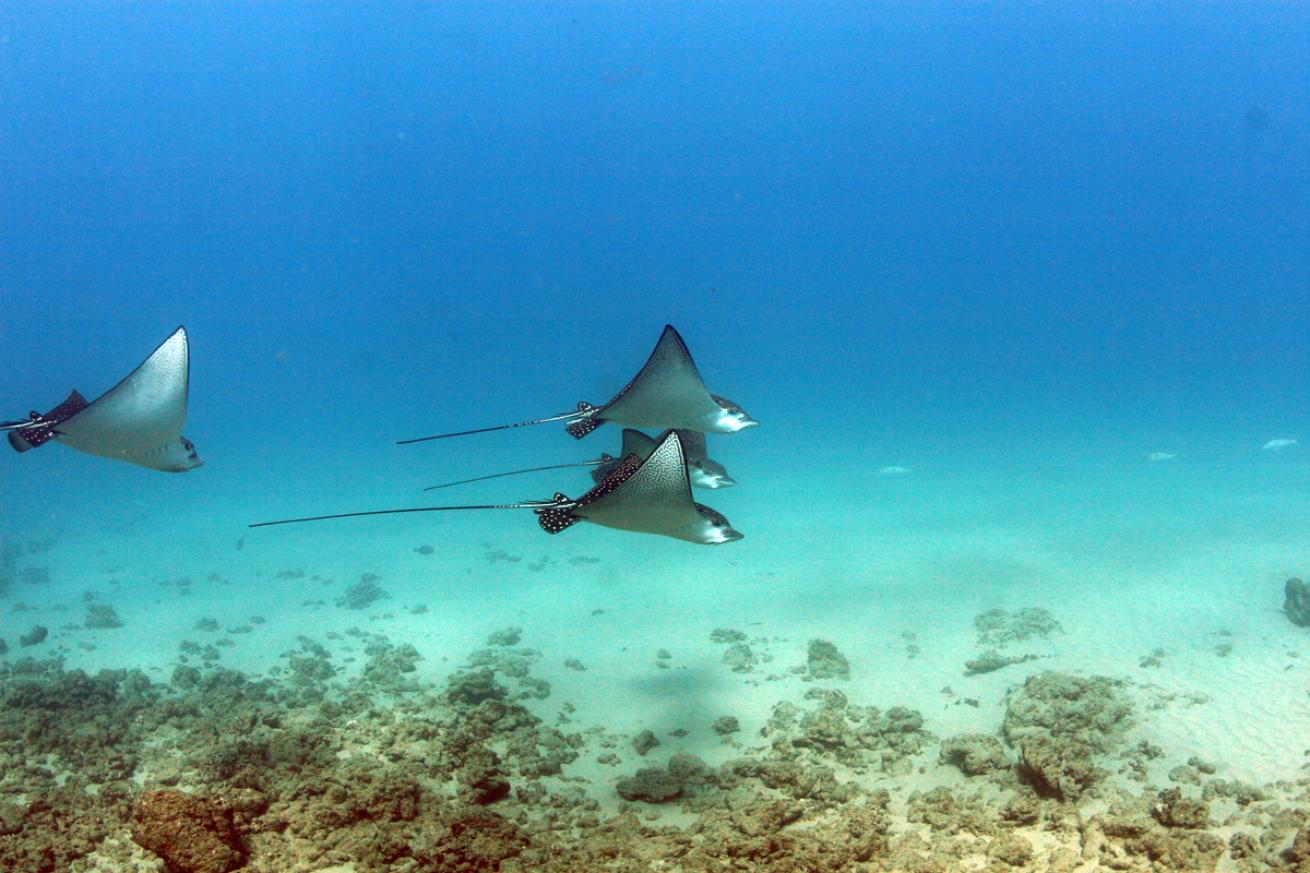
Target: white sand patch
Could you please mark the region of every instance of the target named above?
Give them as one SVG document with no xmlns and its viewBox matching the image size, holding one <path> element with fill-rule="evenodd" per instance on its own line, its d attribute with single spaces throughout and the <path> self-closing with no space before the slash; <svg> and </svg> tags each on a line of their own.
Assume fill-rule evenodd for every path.
<svg viewBox="0 0 1310 873">
<path fill-rule="evenodd" d="M 806 480 L 771 476 L 715 496 L 712 503 L 748 535 L 742 542 L 714 548 L 581 526 L 554 537 L 542 534 L 529 513 L 424 516 L 246 531 L 249 507 L 222 504 L 200 519 L 147 503 L 107 525 L 67 525 L 50 553 L 23 560 L 48 566 L 55 581 L 39 592 L 17 585 L 6 604 L 24 600 L 33 611 L 4 615 L 10 658 L 63 653 L 71 668 L 143 667 L 160 679 L 172 673 L 183 639 L 203 646 L 227 638 L 219 664 L 261 673 L 278 664 L 302 634 L 325 644 L 343 669 L 363 663 L 362 643 L 351 627 L 414 645 L 422 655 L 419 677 L 442 680 L 495 629 L 522 626 L 522 645 L 542 652 L 533 674 L 552 682 L 552 696 L 530 704 L 551 723 L 568 702 L 574 729 L 598 725 L 620 736 L 618 768 L 580 760 L 577 772 L 602 782 L 680 750 L 694 752 L 713 764 L 739 753 L 710 728 L 720 715 L 736 716 L 743 730 L 730 738 L 749 747 L 779 700 L 798 702 L 811 684 L 801 675 L 809 639 L 830 639 L 850 660 L 851 680 L 827 682 L 860 704 L 917 708 L 938 735 L 1000 729 L 1007 693 L 1036 671 L 1050 669 L 1123 678 L 1138 704 L 1138 735 L 1159 744 L 1179 763 L 1192 754 L 1222 763 L 1222 776 L 1263 782 L 1299 774 L 1310 730 L 1307 635 L 1280 615 L 1282 579 L 1310 566 L 1310 550 L 1293 521 L 1301 501 L 1280 482 L 1241 491 L 1202 481 L 1164 494 L 1146 485 L 1038 471 L 1026 479 L 1008 475 L 918 477 L 913 493 L 841 482 L 818 501 Z M 981 653 L 973 618 L 987 609 L 1045 608 L 1063 625 L 1064 634 L 1009 645 L 1004 652 L 1039 659 L 968 677 L 963 664 Z M 751 673 L 733 673 L 710 634 L 718 626 L 740 629 L 760 662 Z M 391 596 L 356 611 L 334 603 L 365 572 Z M 115 607 L 123 629 L 83 630 L 84 590 Z M 655 731 L 662 744 L 647 760 L 637 756 L 625 738 L 643 729 Z M 15 636 L 35 622 L 51 627 L 51 639 L 38 648 L 17 649 Z M 205 616 L 220 623 L 217 633 L 193 628 Z M 1159 648 L 1159 667 L 1139 666 Z"/>
</svg>

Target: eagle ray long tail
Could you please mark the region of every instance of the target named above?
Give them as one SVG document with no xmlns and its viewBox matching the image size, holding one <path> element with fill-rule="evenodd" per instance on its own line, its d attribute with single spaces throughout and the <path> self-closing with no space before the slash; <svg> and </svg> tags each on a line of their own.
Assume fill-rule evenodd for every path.
<svg viewBox="0 0 1310 873">
<path fill-rule="evenodd" d="M 286 519 L 251 524 L 247 526 L 252 528 L 345 518 L 397 514 L 442 511 L 477 510 L 512 509 L 536 509 L 547 508 L 557 505 L 550 501 L 534 501 L 529 502 L 506 504 L 422 507 L 356 512 Z"/>
<path fill-rule="evenodd" d="M 398 441 L 397 445 L 405 445 L 428 441 L 503 430 L 559 421 L 569 421 L 585 416 L 587 411 L 579 410 L 571 412 L 548 417 L 501 425 L 427 436 Z"/>
<path fill-rule="evenodd" d="M 431 491 L 458 485 L 534 472 L 589 466 L 597 466 L 607 462 L 603 459 L 582 462 L 535 467 L 487 475 L 430 486 L 423 489 L 425 491 Z"/>
</svg>

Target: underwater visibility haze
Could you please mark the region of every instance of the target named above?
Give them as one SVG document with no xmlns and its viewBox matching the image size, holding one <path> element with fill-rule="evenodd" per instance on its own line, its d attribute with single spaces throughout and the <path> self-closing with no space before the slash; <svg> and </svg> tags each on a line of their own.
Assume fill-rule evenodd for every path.
<svg viewBox="0 0 1310 873">
<path fill-rule="evenodd" d="M 592 871 L 1310 870 L 1310 342 L 1310 7 L 1295 3 L 1125 4 L 50 4 L 0 6 L 0 415 L 11 445 L 0 461 L 0 869 L 8 871 Z M 251 528 L 262 522 L 439 506 L 479 510 L 393 513 Z"/>
</svg>

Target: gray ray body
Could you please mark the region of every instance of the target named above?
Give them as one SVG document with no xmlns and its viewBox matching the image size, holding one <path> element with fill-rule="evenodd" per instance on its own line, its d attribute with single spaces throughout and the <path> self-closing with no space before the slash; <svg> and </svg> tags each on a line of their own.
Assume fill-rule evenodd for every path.
<svg viewBox="0 0 1310 873">
<path fill-rule="evenodd" d="M 620 451 L 616 456 L 604 452 L 599 459 L 573 463 L 555 464 L 508 471 L 453 481 L 427 487 L 425 491 L 437 490 L 455 486 L 530 473 L 591 466 L 592 481 L 599 484 L 618 468 L 626 456 L 636 455 L 643 460 L 649 456 L 668 430 L 657 439 L 635 429 L 624 429 Z M 706 434 L 692 431 L 679 430 L 686 456 L 688 474 L 693 488 L 716 489 L 732 486 L 736 483 L 723 466 L 706 456 Z"/>
<path fill-rule="evenodd" d="M 180 433 L 187 417 L 189 382 L 189 345 L 185 328 L 180 327 L 159 346 L 133 372 L 89 405 L 76 393 L 46 416 L 35 416 L 27 423 L 8 425 L 10 444 L 21 453 L 52 439 L 81 452 L 169 472 L 183 472 L 203 465 L 192 443 Z"/>
<path fill-rule="evenodd" d="M 582 438 L 607 421 L 635 427 L 668 428 L 704 432 L 731 433 L 760 424 L 736 404 L 709 392 L 682 338 L 672 325 L 666 325 L 657 345 L 638 374 L 603 407 L 580 401 L 575 411 L 524 421 L 403 440 L 401 445 L 516 428 L 552 422 L 565 422 L 567 431 L 576 438 Z"/>
<path fill-rule="evenodd" d="M 688 474 L 692 487 L 712 490 L 736 485 L 735 481 L 721 464 L 708 457 L 706 435 L 701 431 L 675 430 L 682 442 Z M 630 454 L 635 454 L 644 459 L 650 456 L 659 442 L 667 435 L 668 431 L 654 439 L 639 430 L 624 428 L 620 454 L 617 458 L 606 456 L 592 472 L 593 479 L 598 483 L 617 467 L 623 458 Z"/>
<path fill-rule="evenodd" d="M 569 507 L 567 512 L 572 516 L 611 528 L 667 536 L 699 543 L 714 544 L 742 538 L 720 513 L 693 501 L 683 444 L 676 432 L 669 431 L 643 461 L 633 454 L 628 455 L 611 477 Z M 623 467 L 635 465 L 635 471 L 623 476 Z M 620 481 L 610 489 L 606 484 L 621 476 Z"/>
<path fill-rule="evenodd" d="M 721 513 L 693 501 L 682 442 L 676 432 L 669 431 L 646 459 L 630 453 L 603 481 L 575 501 L 558 492 L 552 500 L 528 501 L 520 503 L 422 507 L 354 512 L 260 522 L 249 526 L 260 527 L 358 517 L 445 511 L 529 509 L 536 513 L 539 525 L 550 534 L 558 533 L 583 520 L 621 530 L 666 536 L 701 544 L 721 544 L 743 538 Z"/>
<path fill-rule="evenodd" d="M 683 339 L 672 325 L 666 325 L 653 351 L 639 373 L 605 405 L 596 408 L 584 403 L 579 404 L 580 418 L 566 426 L 570 433 L 579 439 L 606 421 L 633 427 L 662 428 L 702 432 L 730 433 L 759 424 L 735 404 L 709 392 Z"/>
</svg>

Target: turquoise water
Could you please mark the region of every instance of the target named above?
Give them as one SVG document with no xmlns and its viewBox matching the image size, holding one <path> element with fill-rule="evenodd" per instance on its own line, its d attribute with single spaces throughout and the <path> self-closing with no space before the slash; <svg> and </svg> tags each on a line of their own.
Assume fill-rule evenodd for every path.
<svg viewBox="0 0 1310 873">
<path fill-rule="evenodd" d="M 1196 755 L 1223 763 L 1218 777 L 1263 786 L 1305 777 L 1301 738 L 1310 726 L 1303 628 L 1283 614 L 1283 581 L 1310 573 L 1310 13 L 1295 4 L 1042 7 L 549 5 L 72 7 L 17 4 L 0 10 L 0 418 L 51 408 L 73 387 L 94 398 L 127 373 L 179 323 L 192 337 L 190 405 L 186 428 L 206 466 L 177 476 L 49 447 L 3 457 L 0 537 L 10 546 L 0 590 L 1 679 L 12 696 L 25 658 L 63 660 L 51 670 L 142 669 L 162 693 L 222 706 L 177 680 L 179 663 L 287 682 L 288 655 L 305 636 L 327 646 L 341 671 L 322 693 L 344 695 L 367 661 L 360 632 L 410 646 L 422 657 L 412 679 L 436 696 L 485 647 L 489 633 L 520 627 L 533 672 L 554 690 L 525 704 L 542 722 L 592 734 L 564 775 L 582 780 L 600 816 L 624 809 L 616 780 L 671 753 L 695 753 L 711 767 L 769 743 L 762 731 L 779 701 L 801 702 L 808 641 L 830 639 L 849 658 L 851 703 L 923 713 L 924 731 L 1000 735 L 1002 719 L 1029 678 L 1043 671 L 1116 681 L 1134 709 L 1133 732 L 1102 766 L 1122 776 L 1140 741 L 1161 749 L 1140 781 L 1097 781 L 1081 812 L 1146 815 L 1158 791 L 1202 785 L 1166 775 Z M 591 485 L 584 469 L 421 491 L 427 484 L 535 465 L 580 461 L 617 450 L 615 425 L 571 440 L 557 424 L 401 447 L 404 438 L 550 415 L 605 401 L 633 377 L 667 322 L 681 330 L 711 390 L 745 406 L 762 426 L 709 442 L 739 485 L 697 495 L 746 535 L 740 542 L 709 548 L 584 525 L 548 537 L 527 511 L 436 513 L 248 530 L 247 524 L 281 517 L 580 494 Z M 849 861 L 897 870 L 913 792 L 972 780 L 938 762 L 935 740 L 872 776 L 838 771 L 854 785 L 888 787 L 894 818 L 883 860 Z M 988 610 L 1046 609 L 1062 629 L 1001 648 L 1013 665 L 965 675 L 983 648 L 974 619 Z M 413 847 L 414 866 L 274 853 L 271 824 L 241 824 L 250 869 L 446 869 Z M 202 771 L 164 783 L 147 755 L 131 778 L 132 798 L 161 784 L 212 797 L 232 788 Z M 716 627 L 740 628 L 765 655 L 752 671 L 733 672 L 709 637 Z M 525 825 L 545 807 L 519 762 L 505 765 L 516 792 L 496 810 Z M 638 802 L 638 813 L 683 827 L 714 810 L 707 788 L 686 806 Z M 1267 868 L 1296 830 L 1247 822 Z M 170 725 L 181 761 L 213 751 L 188 721 Z M 451 815 L 437 773 L 423 784 L 422 822 Z M 387 593 L 353 610 L 346 590 L 366 573 Z M 15 809 L 47 789 L 0 780 L 0 796 Z M 104 868 L 130 869 L 130 851 L 95 841 Z M 968 855 L 925 836 L 947 870 L 969 866 Z M 91 604 L 112 605 L 122 626 L 87 628 Z M 732 713 L 744 727 L 734 746 L 709 728 Z M 1017 866 L 1055 865 L 1055 849 L 1034 834 L 1035 855 Z M 998 799 L 1037 790 L 1021 765 Z M 649 728 L 662 747 L 639 757 L 628 739 Z M 44 825 L 0 836 L 0 859 Z M 366 710 L 345 711 L 331 729 L 374 724 Z M 283 699 L 289 724 L 319 704 Z M 378 707 L 395 706 L 394 689 L 368 686 Z M 17 696 L 5 698 L 12 729 L 25 724 Z M 42 625 L 49 637 L 24 648 L 18 637 Z M 201 659 L 187 644 L 228 643 Z M 1274 798 L 1293 809 L 1306 799 L 1292 791 Z"/>
</svg>

